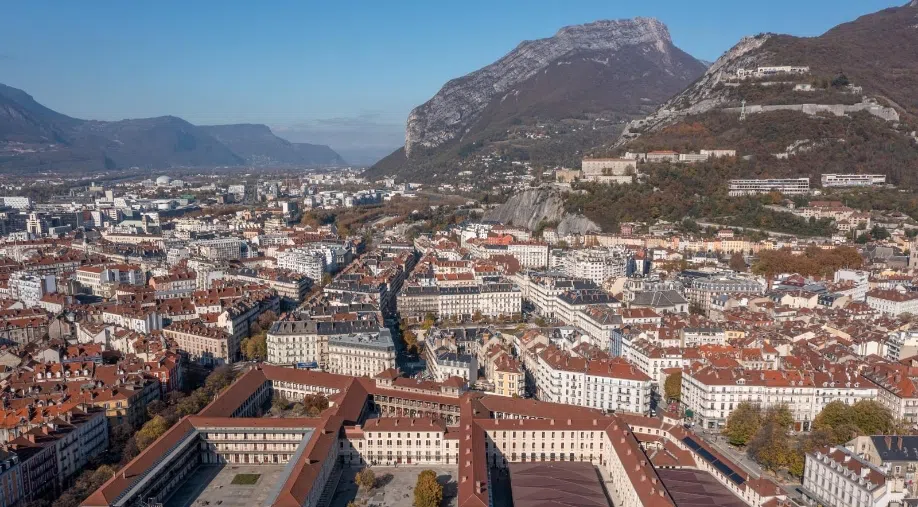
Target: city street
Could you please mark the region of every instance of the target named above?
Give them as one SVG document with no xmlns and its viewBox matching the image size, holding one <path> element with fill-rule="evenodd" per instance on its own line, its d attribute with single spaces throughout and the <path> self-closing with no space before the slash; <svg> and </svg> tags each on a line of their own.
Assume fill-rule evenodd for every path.
<svg viewBox="0 0 918 507">
<path fill-rule="evenodd" d="M 726 438 L 715 432 L 701 430 L 697 434 L 718 451 L 737 464 L 752 478 L 756 479 L 764 475 L 765 476 L 776 483 L 787 492 L 789 498 L 793 500 L 798 500 L 800 496 L 800 490 L 801 484 L 797 483 L 783 483 L 777 478 L 767 473 L 752 459 L 744 452 L 730 445 L 726 442 Z"/>
</svg>

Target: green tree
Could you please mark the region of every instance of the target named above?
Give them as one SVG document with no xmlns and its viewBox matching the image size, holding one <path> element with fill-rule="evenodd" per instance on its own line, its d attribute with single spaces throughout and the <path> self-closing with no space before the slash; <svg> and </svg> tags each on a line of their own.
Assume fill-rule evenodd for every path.
<svg viewBox="0 0 918 507">
<path fill-rule="evenodd" d="M 667 377 L 664 384 L 664 392 L 667 400 L 675 400 L 677 401 L 681 399 L 681 394 L 682 372 L 680 371 L 672 374 Z"/>
<path fill-rule="evenodd" d="M 847 424 L 854 424 L 853 414 L 850 410 L 850 406 L 841 401 L 833 401 L 826 405 L 820 413 L 814 418 L 813 425 L 813 429 L 826 429 L 830 431 L 837 427 Z"/>
<path fill-rule="evenodd" d="M 356 474 L 355 481 L 359 488 L 367 491 L 375 487 L 376 481 L 376 476 L 374 471 L 371 468 L 367 467 L 361 470 Z"/>
<path fill-rule="evenodd" d="M 759 431 L 763 423 L 761 411 L 759 407 L 748 402 L 742 402 L 731 413 L 727 420 L 723 433 L 732 445 L 747 445 Z"/>
<path fill-rule="evenodd" d="M 894 427 L 894 421 L 892 415 L 889 410 L 876 401 L 872 400 L 863 400 L 854 404 L 852 408 L 854 423 L 862 435 L 872 435 L 888 433 Z"/>
<path fill-rule="evenodd" d="M 875 240 L 882 240 L 889 239 L 890 235 L 889 231 L 885 228 L 878 225 L 874 225 L 870 231 L 870 237 Z"/>
<path fill-rule="evenodd" d="M 430 470 L 424 470 L 419 474 L 414 492 L 414 498 L 413 507 L 439 507 L 443 499 L 443 487 L 437 480 L 436 472 Z"/>
</svg>

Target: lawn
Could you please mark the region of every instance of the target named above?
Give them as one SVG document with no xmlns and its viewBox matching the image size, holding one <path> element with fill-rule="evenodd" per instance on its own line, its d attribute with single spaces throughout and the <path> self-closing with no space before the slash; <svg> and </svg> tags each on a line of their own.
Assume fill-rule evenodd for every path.
<svg viewBox="0 0 918 507">
<path fill-rule="evenodd" d="M 259 474 L 249 474 L 241 473 L 243 474 L 238 474 L 232 479 L 231 484 L 236 485 L 252 485 L 256 484 L 261 475 Z"/>
</svg>

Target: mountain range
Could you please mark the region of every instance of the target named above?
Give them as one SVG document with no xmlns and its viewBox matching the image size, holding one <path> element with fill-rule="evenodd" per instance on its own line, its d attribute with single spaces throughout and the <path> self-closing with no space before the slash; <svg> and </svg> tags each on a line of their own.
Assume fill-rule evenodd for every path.
<svg viewBox="0 0 918 507">
<path fill-rule="evenodd" d="M 506 156 L 521 160 L 536 159 L 544 163 L 569 164 L 583 150 L 619 133 L 626 121 L 649 114 L 661 103 L 705 73 L 706 65 L 675 46 L 665 25 L 656 19 L 637 18 L 629 20 L 604 21 L 562 28 L 552 37 L 522 43 L 499 60 L 470 74 L 450 81 L 432 98 L 412 111 L 407 121 L 405 146 L 376 164 L 367 174 L 402 174 L 421 175 L 449 171 L 462 166 L 472 167 L 477 156 Z"/>
<path fill-rule="evenodd" d="M 647 117 L 631 122 L 620 137 L 587 152 L 594 156 L 618 156 L 627 151 L 673 150 L 683 152 L 715 147 L 730 147 L 742 154 L 742 159 L 728 166 L 732 177 L 809 177 L 816 186 L 822 173 L 886 174 L 890 183 L 907 188 L 918 188 L 918 49 L 918 0 L 906 5 L 882 10 L 840 25 L 815 38 L 765 33 L 743 39 L 710 66 L 703 76 Z M 736 79 L 738 71 L 770 66 L 794 66 L 809 69 L 803 74 L 780 74 L 740 80 Z M 745 102 L 746 111 L 753 112 L 742 122 L 739 113 Z"/>
<path fill-rule="evenodd" d="M 180 118 L 171 116 L 113 121 L 98 121 L 73 118 L 45 107 L 24 91 L 0 84 L 0 172 L 51 171 L 87 171 L 104 169 L 239 166 L 276 167 L 344 166 L 344 160 L 328 146 L 289 142 L 274 135 L 267 126 L 246 124 L 236 125 L 196 126 Z"/>
<path fill-rule="evenodd" d="M 466 76 L 448 82 L 433 98 L 413 110 L 407 120 L 405 146 L 378 163 L 367 174 L 454 179 L 463 170 L 482 175 L 527 163 L 544 170 L 559 166 L 578 167 L 582 156 L 620 156 L 623 152 L 655 149 L 692 150 L 715 147 L 736 147 L 749 163 L 736 165 L 742 175 L 816 175 L 821 171 L 882 173 L 889 175 L 892 182 L 918 185 L 918 151 L 915 146 L 918 105 L 918 0 L 877 12 L 838 26 L 815 38 L 766 33 L 744 38 L 715 62 L 702 62 L 674 47 L 664 24 L 652 19 L 605 21 L 561 29 L 554 37 L 523 43 L 500 60 Z M 761 86 L 755 79 L 736 81 L 736 71 L 762 66 L 805 66 L 811 69 L 803 76 Z M 790 105 L 789 110 L 750 116 L 747 122 L 737 121 L 744 100 L 750 106 Z M 804 114 L 802 104 L 816 104 L 825 111 L 850 106 L 882 114 Z M 812 86 L 806 92 L 793 89 L 800 84 Z M 794 155 L 776 161 L 774 153 Z"/>
</svg>

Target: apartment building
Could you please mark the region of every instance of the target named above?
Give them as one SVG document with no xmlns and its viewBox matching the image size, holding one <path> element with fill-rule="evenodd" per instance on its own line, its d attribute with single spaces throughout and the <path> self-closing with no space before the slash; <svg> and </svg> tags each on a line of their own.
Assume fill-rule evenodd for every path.
<svg viewBox="0 0 918 507">
<path fill-rule="evenodd" d="M 134 286 L 142 286 L 147 283 L 146 276 L 143 270 L 138 266 L 123 264 L 113 264 L 115 265 L 92 266 L 85 266 L 78 268 L 75 272 L 75 278 L 82 288 L 89 290 L 92 294 L 107 297 L 112 297 L 119 286 L 125 285 Z"/>
<path fill-rule="evenodd" d="M 339 321 L 317 321 L 313 320 L 293 321 L 276 321 L 267 334 L 268 363 L 281 365 L 304 365 L 312 367 L 327 368 L 330 364 L 330 341 L 335 337 L 360 334 L 378 334 L 382 331 L 377 320 Z M 336 353 L 337 362 L 341 360 L 340 354 Z M 347 347 L 343 347 L 336 350 L 343 351 Z M 367 361 L 372 359 L 368 356 Z"/>
<path fill-rule="evenodd" d="M 872 464 L 845 447 L 838 446 L 829 449 L 825 448 L 806 454 L 803 481 L 804 493 L 813 500 L 826 507 L 885 507 L 899 504 L 905 496 L 906 488 L 903 478 L 888 477 L 886 470 Z"/>
<path fill-rule="evenodd" d="M 810 193 L 810 182 L 809 178 L 787 178 L 785 179 L 737 179 L 729 180 L 728 195 L 733 196 L 741 196 L 754 195 L 775 192 L 787 195 L 804 195 Z"/>
<path fill-rule="evenodd" d="M 189 244 L 193 252 L 202 257 L 214 261 L 222 261 L 237 260 L 243 258 L 248 257 L 248 244 L 244 240 L 233 237 L 196 241 Z"/>
<path fill-rule="evenodd" d="M 523 298 L 531 303 L 539 315 L 548 318 L 554 318 L 556 311 L 557 298 L 562 294 L 572 290 L 576 291 L 594 289 L 598 289 L 597 285 L 589 280 L 572 278 L 565 274 L 557 273 L 520 272 L 510 277 L 511 281 L 519 287 Z"/>
<path fill-rule="evenodd" d="M 918 314 L 918 292 L 908 292 L 891 289 L 876 289 L 866 292 L 866 301 L 869 307 L 887 315 L 896 316 L 906 313 L 914 315 Z"/>
<path fill-rule="evenodd" d="M 102 322 L 106 324 L 111 324 L 135 331 L 136 332 L 146 334 L 163 328 L 163 317 L 154 309 L 147 307 L 143 307 L 123 305 L 109 305 L 102 312 Z"/>
<path fill-rule="evenodd" d="M 279 251 L 276 255 L 277 267 L 306 275 L 315 283 L 319 283 L 327 269 L 325 252 L 298 248 L 289 250 Z"/>
<path fill-rule="evenodd" d="M 519 261 L 521 267 L 531 269 L 543 268 L 548 266 L 549 250 L 549 246 L 545 243 L 534 241 L 518 242 L 514 241 L 507 245 L 507 253 Z"/>
<path fill-rule="evenodd" d="M 389 330 L 385 328 L 379 328 L 377 332 L 371 333 L 361 333 L 330 336 L 328 340 L 328 358 L 327 371 L 337 374 L 357 377 L 362 376 L 372 377 L 388 369 L 396 367 L 396 349 Z"/>
<path fill-rule="evenodd" d="M 192 271 L 184 271 L 151 278 L 150 285 L 154 290 L 157 299 L 165 299 L 191 296 L 197 287 L 197 275 Z"/>
<path fill-rule="evenodd" d="M 476 356 L 472 354 L 462 354 L 448 350 L 427 348 L 426 354 L 427 370 L 436 382 L 444 382 L 452 377 L 458 377 L 463 379 L 466 383 L 473 384 L 478 381 L 478 371 L 479 365 Z"/>
<path fill-rule="evenodd" d="M 570 277 L 589 280 L 598 285 L 602 284 L 611 278 L 618 278 L 626 276 L 631 258 L 631 251 L 621 247 L 611 247 L 607 248 L 600 248 L 578 249 L 567 252 L 562 262 L 561 270 Z"/>
<path fill-rule="evenodd" d="M 472 285 L 430 286 L 405 285 L 396 297 L 397 308 L 402 318 L 422 318 L 429 314 L 443 318 L 469 318 L 476 314 L 489 317 L 509 316 L 522 314 L 522 293 L 514 284 L 503 282 Z"/>
<path fill-rule="evenodd" d="M 38 306 L 43 297 L 47 294 L 52 294 L 57 291 L 56 282 L 56 277 L 51 274 L 37 274 L 24 271 L 17 271 L 9 274 L 8 285 L 10 298 L 20 301 L 27 307 L 33 307 Z"/>
<path fill-rule="evenodd" d="M 22 471 L 20 464 L 19 456 L 13 452 L 5 450 L 0 450 L 0 507 L 13 507 L 19 504 L 25 494 L 24 489 Z"/>
<path fill-rule="evenodd" d="M 524 396 L 525 390 L 525 374 L 521 362 L 502 351 L 494 356 L 490 357 L 485 367 L 485 372 L 487 378 L 493 386 L 493 393 L 498 396 L 519 397 Z"/>
<path fill-rule="evenodd" d="M 879 393 L 878 387 L 866 378 L 840 369 L 831 371 L 765 370 L 749 370 L 741 368 L 720 368 L 709 366 L 696 371 L 684 372 L 682 379 L 682 403 L 693 412 L 695 420 L 704 428 L 719 428 L 724 426 L 732 410 L 742 402 L 749 402 L 766 409 L 772 406 L 787 404 L 794 417 L 796 428 L 808 431 L 812 422 L 827 404 L 833 401 L 841 401 L 849 405 L 861 400 L 876 399 Z"/>
<path fill-rule="evenodd" d="M 7 443 L 8 449 L 18 455 L 22 485 L 21 498 L 31 500 L 43 495 L 61 491 L 90 461 L 108 448 L 108 421 L 104 412 L 82 403 L 74 404 L 51 421 L 33 427 Z"/>
<path fill-rule="evenodd" d="M 764 290 L 763 286 L 756 281 L 747 279 L 720 275 L 721 276 L 704 277 L 694 279 L 686 290 L 686 297 L 690 303 L 698 305 L 703 311 L 710 311 L 712 301 L 716 296 L 720 296 L 726 294 L 762 294 Z"/>
<path fill-rule="evenodd" d="M 588 360 L 563 351 L 554 346 L 549 346 L 537 354 L 536 370 L 533 375 L 538 398 L 541 400 L 603 410 L 609 412 L 620 411 L 636 413 L 645 413 L 649 410 L 653 379 L 622 358 Z"/>
<path fill-rule="evenodd" d="M 162 330 L 164 336 L 168 339 L 174 341 L 176 347 L 180 350 L 186 352 L 190 360 L 206 365 L 219 365 L 232 363 L 239 355 L 239 341 L 234 340 L 232 336 L 224 330 L 216 327 L 209 327 L 198 321 L 182 321 L 173 323 Z"/>
<path fill-rule="evenodd" d="M 613 345 L 614 332 L 623 326 L 623 321 L 618 309 L 611 305 L 605 304 L 597 304 L 584 307 L 575 315 L 575 319 L 571 324 L 576 326 L 585 332 L 590 338 L 590 344 L 595 347 L 609 352 L 614 356 L 621 356 L 621 350 L 615 351 Z"/>
</svg>

